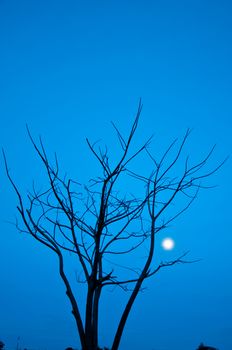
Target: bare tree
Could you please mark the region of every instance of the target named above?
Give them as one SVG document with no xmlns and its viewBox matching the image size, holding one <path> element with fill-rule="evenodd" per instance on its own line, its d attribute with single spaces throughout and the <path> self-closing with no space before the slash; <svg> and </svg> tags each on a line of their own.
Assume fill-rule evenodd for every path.
<svg viewBox="0 0 232 350">
<path fill-rule="evenodd" d="M 28 233 L 35 239 L 47 247 L 57 255 L 59 264 L 59 274 L 65 285 L 67 296 L 71 304 L 81 344 L 83 350 L 98 350 L 99 318 L 99 301 L 104 288 L 115 286 L 121 287 L 124 291 L 128 291 L 129 295 L 115 333 L 111 350 L 118 350 L 125 325 L 135 300 L 142 288 L 144 280 L 154 276 L 161 269 L 181 263 L 186 263 L 186 252 L 171 261 L 155 263 L 155 242 L 158 234 L 167 228 L 169 224 L 189 208 L 191 204 L 196 198 L 199 190 L 204 187 L 202 181 L 211 175 L 222 166 L 223 162 L 212 170 L 207 170 L 207 165 L 214 148 L 197 164 L 190 164 L 190 157 L 183 158 L 183 150 L 190 133 L 188 129 L 181 141 L 175 140 L 165 151 L 158 161 L 150 151 L 150 139 L 132 153 L 131 150 L 132 142 L 134 138 L 142 108 L 140 101 L 134 122 L 126 139 L 113 123 L 121 149 L 121 155 L 112 165 L 107 148 L 97 147 L 87 139 L 87 145 L 101 167 L 101 173 L 99 177 L 91 179 L 88 185 L 83 186 L 61 173 L 56 155 L 54 162 L 49 159 L 41 138 L 38 144 L 34 141 L 28 128 L 28 133 L 34 148 L 46 171 L 48 183 L 47 188 L 39 192 L 34 186 L 32 191 L 24 197 L 10 175 L 5 155 L 4 156 L 7 175 L 18 197 L 18 204 L 17 208 L 21 221 L 16 223 L 18 230 Z M 83 274 L 83 279 L 77 279 L 80 283 L 85 282 L 87 289 L 85 315 L 81 314 L 70 278 L 65 271 L 66 252 L 77 257 L 77 263 Z M 126 255 L 127 262 L 134 261 L 133 256 L 142 248 L 146 255 L 140 268 L 130 267 L 127 274 L 120 275 L 118 268 Z M 143 191 L 141 197 L 129 193 L 125 189 L 123 194 L 118 189 L 121 179 L 126 177 L 132 181 L 137 181 L 141 183 Z M 148 175 L 138 173 L 131 168 L 133 162 L 142 155 L 148 159 L 152 167 L 152 172 Z M 173 206 L 177 199 L 181 199 L 178 208 Z M 179 161 L 182 166 L 182 171 L 179 170 Z"/>
</svg>

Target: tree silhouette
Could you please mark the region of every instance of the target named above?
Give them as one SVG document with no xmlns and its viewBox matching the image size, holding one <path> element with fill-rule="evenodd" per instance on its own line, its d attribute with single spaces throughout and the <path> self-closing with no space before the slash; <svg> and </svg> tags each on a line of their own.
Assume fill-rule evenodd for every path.
<svg viewBox="0 0 232 350">
<path fill-rule="evenodd" d="M 5 345 L 1 340 L 0 342 L 0 350 L 3 350 L 5 346 Z"/>
<path fill-rule="evenodd" d="M 121 316 L 110 350 L 118 349 L 125 325 L 135 300 L 142 287 L 145 280 L 154 276 L 157 272 L 166 267 L 189 262 L 186 258 L 187 251 L 173 260 L 159 263 L 154 262 L 156 237 L 172 222 L 186 210 L 196 198 L 200 189 L 204 188 L 202 181 L 211 175 L 222 166 L 223 162 L 212 170 L 204 170 L 213 151 L 214 146 L 210 151 L 200 162 L 192 165 L 188 155 L 183 160 L 183 150 L 190 133 L 188 129 L 181 142 L 174 140 L 159 159 L 150 152 L 150 139 L 133 152 L 131 150 L 142 107 L 140 101 L 135 119 L 127 138 L 124 137 L 117 127 L 113 124 L 121 148 L 121 156 L 111 162 L 108 148 L 98 148 L 87 139 L 87 145 L 97 161 L 101 169 L 101 174 L 96 178 L 92 178 L 88 185 L 83 186 L 72 179 L 62 175 L 56 155 L 54 162 L 49 159 L 41 138 L 37 145 L 28 128 L 29 137 L 46 171 L 48 183 L 46 188 L 39 192 L 35 187 L 24 197 L 10 175 L 5 155 L 4 156 L 7 175 L 18 197 L 18 204 L 17 208 L 21 219 L 21 223 L 15 223 L 20 231 L 29 233 L 33 238 L 47 247 L 57 255 L 59 264 L 59 274 L 66 288 L 66 293 L 71 304 L 81 344 L 83 350 L 98 350 L 99 318 L 99 302 L 104 288 L 116 286 L 130 293 Z M 77 279 L 81 284 L 85 283 L 87 289 L 85 314 L 81 315 L 78 303 L 70 279 L 65 271 L 65 263 L 68 253 L 77 257 L 77 263 L 85 279 Z M 132 164 L 141 156 L 146 157 L 150 164 L 152 169 L 148 175 L 132 169 Z M 123 182 L 122 179 L 139 182 L 133 188 L 137 188 L 140 182 L 141 186 L 139 194 L 134 193 L 130 194 Z M 129 262 L 133 263 L 140 248 L 146 255 L 140 267 L 128 267 Z M 120 275 L 120 265 L 126 264 L 123 256 L 127 257 L 127 266 L 128 276 Z M 179 207 L 172 207 L 178 198 Z M 180 171 L 179 162 L 182 167 Z"/>
</svg>

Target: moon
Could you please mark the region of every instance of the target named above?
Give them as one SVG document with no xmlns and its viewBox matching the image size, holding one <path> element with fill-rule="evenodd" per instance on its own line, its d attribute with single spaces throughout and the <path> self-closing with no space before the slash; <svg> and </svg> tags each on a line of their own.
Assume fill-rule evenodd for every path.
<svg viewBox="0 0 232 350">
<path fill-rule="evenodd" d="M 161 245 L 164 250 L 172 250 L 174 248 L 175 244 L 174 240 L 172 238 L 166 237 L 168 238 L 164 238 L 162 241 Z"/>
</svg>

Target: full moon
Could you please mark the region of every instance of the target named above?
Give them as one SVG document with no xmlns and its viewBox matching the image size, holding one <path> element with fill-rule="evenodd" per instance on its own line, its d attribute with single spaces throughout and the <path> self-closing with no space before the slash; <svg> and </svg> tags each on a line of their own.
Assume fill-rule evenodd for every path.
<svg viewBox="0 0 232 350">
<path fill-rule="evenodd" d="M 172 250 L 174 247 L 175 243 L 173 239 L 171 238 L 164 238 L 162 241 L 161 245 L 163 249 L 168 250 Z"/>
</svg>

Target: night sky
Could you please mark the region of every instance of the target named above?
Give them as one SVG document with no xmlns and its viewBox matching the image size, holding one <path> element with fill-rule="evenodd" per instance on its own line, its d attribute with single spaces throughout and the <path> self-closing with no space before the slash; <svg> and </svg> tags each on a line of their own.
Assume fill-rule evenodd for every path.
<svg viewBox="0 0 232 350">
<path fill-rule="evenodd" d="M 82 184 L 99 174 L 99 167 L 88 149 L 85 138 L 108 144 L 112 159 L 118 155 L 118 142 L 110 122 L 114 121 L 124 134 L 128 133 L 141 96 L 143 103 L 143 109 L 135 142 L 135 148 L 153 134 L 154 138 L 150 149 L 153 154 L 160 154 L 176 137 L 181 138 L 188 127 L 193 129 L 184 151 L 195 161 L 200 161 L 213 145 L 217 145 L 208 167 L 213 168 L 231 153 L 232 77 L 232 5 L 230 0 L 190 0 L 186 1 L 126 0 L 75 1 L 47 0 L 0 0 L 0 143 L 6 153 L 11 174 L 23 194 L 32 187 L 33 179 L 39 188 L 46 182 L 46 175 L 27 135 L 26 122 L 36 140 L 41 135 L 50 157 L 57 151 L 61 169 Z M 213 189 L 201 191 L 190 209 L 180 217 L 161 235 L 175 239 L 175 248 L 171 251 L 164 251 L 157 245 L 157 259 L 169 260 L 189 249 L 189 259 L 201 259 L 198 263 L 181 265 L 166 269 L 145 283 L 146 290 L 140 293 L 128 321 L 121 344 L 121 349 L 180 350 L 195 350 L 201 342 L 226 350 L 232 350 L 232 268 L 231 251 L 232 247 L 231 224 L 231 158 L 223 167 L 207 181 L 207 185 L 218 185 Z M 0 160 L 0 196 L 1 200 L 0 221 L 0 338 L 9 350 L 16 349 L 17 339 L 21 348 L 40 350 L 62 350 L 69 346 L 80 346 L 64 287 L 58 276 L 56 256 L 28 235 L 19 234 L 13 224 L 15 220 L 17 199 L 6 177 L 2 158 Z M 107 291 L 103 294 L 100 342 L 101 346 L 110 346 L 121 308 L 128 295 L 117 290 Z M 136 168 L 146 169 L 145 159 L 140 155 Z M 77 287 L 78 301 L 83 305 L 83 299 Z M 71 265 L 74 276 L 79 266 Z"/>
</svg>

